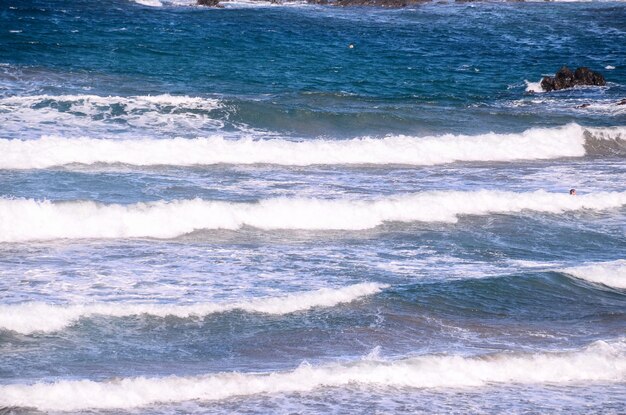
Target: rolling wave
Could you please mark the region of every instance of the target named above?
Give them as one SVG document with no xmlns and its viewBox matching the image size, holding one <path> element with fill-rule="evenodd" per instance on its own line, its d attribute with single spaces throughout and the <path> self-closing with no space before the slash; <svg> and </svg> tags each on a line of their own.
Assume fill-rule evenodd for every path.
<svg viewBox="0 0 626 415">
<path fill-rule="evenodd" d="M 596 154 L 626 154 L 626 146 L 622 137 L 626 137 L 626 127 L 617 127 L 598 129 L 583 128 L 575 123 L 557 128 L 531 129 L 519 134 L 447 135 L 426 137 L 392 136 L 381 138 L 361 138 L 346 140 L 319 139 L 302 141 L 291 141 L 283 139 L 271 139 L 265 140 L 249 138 L 230 140 L 220 135 L 191 139 L 180 138 L 162 139 L 132 139 L 122 140 L 47 136 L 34 140 L 0 139 L 0 152 L 5 156 L 0 159 L 0 169 L 37 169 L 70 164 L 119 163 L 141 166 L 162 165 L 176 165 L 181 166 L 223 164 L 268 164 L 289 165 L 378 164 L 432 165 L 464 161 L 503 161 L 549 159 L 565 157 L 583 157 L 588 150 Z"/>
<path fill-rule="evenodd" d="M 614 261 L 589 264 L 573 267 L 565 268 L 560 271 L 565 273 L 590 282 L 602 284 L 611 287 L 626 289 L 626 260 L 618 260 Z"/>
<path fill-rule="evenodd" d="M 555 214 L 584 209 L 601 210 L 626 206 L 626 192 L 602 192 L 576 196 L 542 191 L 520 193 L 501 191 L 481 190 L 468 192 L 454 191 L 435 191 L 389 197 L 371 200 L 286 198 L 265 199 L 257 203 L 238 203 L 219 201 L 207 201 L 199 199 L 140 203 L 130 205 L 102 204 L 90 201 L 54 202 L 29 199 L 0 199 L 0 242 L 16 242 L 38 240 L 88 238 L 129 238 L 138 237 L 173 238 L 199 230 L 229 229 L 234 230 L 247 226 L 268 230 L 290 229 L 307 230 L 362 230 L 374 228 L 386 222 L 457 222 L 460 215 L 485 215 L 497 213 L 518 213 L 525 210 Z"/>
<path fill-rule="evenodd" d="M 56 305 L 30 302 L 11 305 L 0 305 L 0 328 L 26 334 L 37 332 L 46 332 L 57 331 L 73 324 L 81 318 L 96 315 L 116 317 L 124 317 L 138 315 L 149 315 L 159 317 L 173 316 L 183 318 L 201 317 L 212 314 L 238 310 L 247 312 L 282 315 L 310 309 L 316 307 L 330 307 L 351 302 L 369 295 L 376 294 L 388 286 L 383 284 L 371 283 L 362 283 L 336 289 L 327 288 L 309 292 L 293 293 L 279 297 L 251 299 L 244 302 L 224 303 L 209 303 L 186 305 L 106 303 L 75 305 Z"/>
<path fill-rule="evenodd" d="M 88 409 L 134 408 L 157 403 L 170 403 L 194 400 L 209 401 L 256 394 L 307 392 L 323 387 L 348 387 L 355 384 L 383 387 L 436 388 L 465 387 L 482 387 L 495 383 L 534 384 L 588 381 L 623 382 L 626 378 L 626 342 L 619 340 L 612 342 L 597 341 L 580 350 L 559 352 L 517 353 L 500 353 L 484 356 L 466 357 L 458 355 L 431 355 L 388 361 L 376 359 L 364 359 L 360 361 L 322 366 L 304 364 L 292 371 L 265 373 L 222 373 L 190 377 L 173 376 L 157 378 L 135 377 L 99 382 L 88 380 L 60 380 L 53 383 L 17 384 L 0 386 L 0 405 L 9 406 L 36 407 L 41 410 L 74 411 Z"/>
</svg>

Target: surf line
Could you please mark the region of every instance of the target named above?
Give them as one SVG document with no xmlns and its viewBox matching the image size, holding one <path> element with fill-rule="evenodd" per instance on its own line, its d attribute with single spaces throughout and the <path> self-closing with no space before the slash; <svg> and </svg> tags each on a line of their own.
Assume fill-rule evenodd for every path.
<svg viewBox="0 0 626 415">
<path fill-rule="evenodd" d="M 567 192 L 559 193 L 542 191 L 524 192 L 479 190 L 475 191 L 432 191 L 385 197 L 370 200 L 297 198 L 279 198 L 265 199 L 255 203 L 212 201 L 198 199 L 150 202 L 127 205 L 117 204 L 103 204 L 91 201 L 54 202 L 29 199 L 0 199 L 0 242 L 19 242 L 39 240 L 92 238 L 96 239 L 125 238 L 173 238 L 200 230 L 238 230 L 245 226 L 266 230 L 334 230 L 357 231 L 371 229 L 388 222 L 433 222 L 456 223 L 464 215 L 516 214 L 520 215 L 527 211 L 555 214 L 581 210 L 606 210 L 626 205 L 626 192 L 599 192 L 572 197 Z"/>
</svg>

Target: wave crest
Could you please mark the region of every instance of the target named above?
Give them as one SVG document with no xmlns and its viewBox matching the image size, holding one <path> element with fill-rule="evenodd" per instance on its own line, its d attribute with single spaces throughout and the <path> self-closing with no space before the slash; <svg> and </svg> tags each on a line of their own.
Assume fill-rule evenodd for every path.
<svg viewBox="0 0 626 415">
<path fill-rule="evenodd" d="M 603 262 L 583 265 L 575 267 L 564 268 L 561 271 L 565 273 L 590 282 L 597 283 L 612 287 L 626 289 L 626 260 L 616 260 L 618 261 Z"/>
<path fill-rule="evenodd" d="M 162 201 L 129 205 L 101 204 L 89 201 L 55 202 L 26 199 L 0 199 L 0 242 L 15 242 L 71 238 L 131 238 L 138 237 L 173 238 L 199 230 L 229 229 L 234 230 L 247 226 L 268 230 L 290 229 L 307 230 L 362 230 L 374 228 L 386 222 L 456 222 L 460 215 L 485 215 L 497 213 L 518 213 L 525 210 L 555 214 L 584 209 L 600 210 L 620 207 L 626 204 L 626 192 L 601 192 L 573 197 L 567 194 L 539 191 L 522 193 L 499 191 L 482 190 L 469 192 L 453 191 L 433 191 L 371 200 L 283 198 L 268 199 L 255 203 L 240 203 L 200 200 Z"/>
<path fill-rule="evenodd" d="M 393 136 L 382 138 L 362 138 L 347 140 L 333 140 L 319 139 L 303 141 L 291 141 L 283 139 L 254 139 L 249 137 L 236 140 L 226 139 L 220 135 L 191 139 L 180 138 L 164 139 L 130 139 L 124 140 L 83 138 L 64 138 L 56 136 L 45 136 L 36 140 L 0 139 L 0 152 L 5 156 L 0 159 L 0 169 L 36 169 L 70 164 L 119 163 L 141 166 L 162 165 L 261 164 L 296 165 L 369 164 L 433 165 L 463 161 L 504 161 L 582 157 L 589 151 L 595 154 L 601 154 L 604 148 L 610 154 L 614 154 L 613 148 L 617 142 L 619 148 L 624 148 L 622 137 L 626 137 L 626 128 L 586 129 L 574 123 L 560 128 L 530 129 L 520 134 L 500 134 L 492 133 L 474 136 L 450 135 L 425 137 Z"/>
<path fill-rule="evenodd" d="M 626 129 L 620 128 L 614 129 L 589 129 L 584 133 L 585 137 L 585 143 L 584 145 L 586 154 L 597 156 L 626 156 Z"/>
<path fill-rule="evenodd" d="M 85 380 L 64 380 L 51 383 L 20 384 L 0 386 L 0 405 L 36 407 L 41 410 L 57 410 L 74 411 L 88 409 L 134 408 L 161 402 L 181 402 L 191 400 L 218 400 L 230 397 L 270 393 L 306 392 L 322 387 L 348 387 L 353 384 L 395 387 L 427 388 L 480 387 L 493 383 L 563 383 L 581 381 L 623 382 L 626 378 L 626 343 L 622 340 L 610 343 L 598 341 L 581 350 L 556 353 L 552 352 L 516 354 L 502 353 L 487 356 L 467 357 L 456 355 L 430 355 L 392 361 L 370 360 L 323 366 L 302 365 L 293 371 L 266 373 L 222 373 L 195 377 L 125 378 L 104 382 Z"/>
<path fill-rule="evenodd" d="M 330 307 L 351 302 L 369 295 L 377 294 L 388 285 L 373 283 L 362 283 L 336 289 L 327 288 L 309 292 L 287 294 L 281 297 L 252 299 L 244 302 L 228 303 L 210 303 L 186 305 L 106 303 L 75 305 L 56 305 L 30 302 L 13 305 L 0 305 L 0 329 L 10 330 L 25 334 L 42 331 L 47 332 L 59 330 L 71 325 L 81 318 L 96 315 L 116 317 L 124 317 L 144 314 L 159 317 L 173 316 L 183 318 L 201 317 L 212 314 L 238 310 L 253 313 L 260 313 L 282 315 L 310 309 L 316 307 Z"/>
</svg>

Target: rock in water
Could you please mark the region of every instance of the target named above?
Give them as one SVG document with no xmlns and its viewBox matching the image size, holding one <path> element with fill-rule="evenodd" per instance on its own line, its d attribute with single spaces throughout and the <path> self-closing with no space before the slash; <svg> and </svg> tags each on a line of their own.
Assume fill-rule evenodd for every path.
<svg viewBox="0 0 626 415">
<path fill-rule="evenodd" d="M 308 3 L 317 4 L 328 4 L 340 7 L 361 6 L 395 8 L 403 8 L 412 5 L 425 3 L 430 0 L 307 0 Z"/>
<path fill-rule="evenodd" d="M 218 7 L 219 5 L 219 0 L 197 0 L 197 5 L 211 7 Z"/>
<path fill-rule="evenodd" d="M 586 67 L 580 67 L 575 70 L 574 76 L 574 80 L 576 85 L 589 85 L 602 86 L 606 84 L 604 77 L 599 73 L 592 71 Z"/>
<path fill-rule="evenodd" d="M 568 67 L 564 66 L 552 77 L 544 77 L 541 82 L 541 86 L 544 91 L 550 91 L 571 88 L 577 85 L 587 85 L 602 86 L 606 84 L 604 77 L 600 74 L 585 67 L 579 67 L 573 73 Z"/>
<path fill-rule="evenodd" d="M 546 91 L 558 90 L 566 88 L 574 87 L 574 74 L 568 67 L 564 66 L 558 71 L 554 77 L 544 77 L 541 82 L 541 87 Z"/>
</svg>

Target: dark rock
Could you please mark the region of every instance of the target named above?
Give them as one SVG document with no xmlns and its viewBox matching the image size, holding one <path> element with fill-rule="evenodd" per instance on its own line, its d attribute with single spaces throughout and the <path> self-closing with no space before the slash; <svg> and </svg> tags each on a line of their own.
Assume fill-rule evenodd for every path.
<svg viewBox="0 0 626 415">
<path fill-rule="evenodd" d="M 624 99 L 623 99 L 615 105 L 626 105 L 626 98 Z"/>
<path fill-rule="evenodd" d="M 600 74 L 585 67 L 578 67 L 574 73 L 568 68 L 564 66 L 556 73 L 554 77 L 544 77 L 541 82 L 541 86 L 544 91 L 550 91 L 571 88 L 578 85 L 587 85 L 602 86 L 606 84 L 604 77 Z"/>
<path fill-rule="evenodd" d="M 220 0 L 197 0 L 197 5 L 209 7 L 218 7 L 220 6 L 219 3 Z"/>
<path fill-rule="evenodd" d="M 574 80 L 577 85 L 588 85 L 603 86 L 607 84 L 603 76 L 599 73 L 592 71 L 586 67 L 580 67 L 575 70 L 574 76 Z"/>
<path fill-rule="evenodd" d="M 375 7 L 398 8 L 406 7 L 412 5 L 430 2 L 432 0 L 307 0 L 308 3 L 322 5 L 332 5 L 340 7 L 361 6 Z"/>
<path fill-rule="evenodd" d="M 568 68 L 565 66 L 558 71 L 554 77 L 544 77 L 541 82 L 541 87 L 546 91 L 558 90 L 573 87 L 574 85 L 574 73 Z"/>
<path fill-rule="evenodd" d="M 583 104 L 576 107 L 577 108 L 586 108 L 590 106 L 592 104 L 586 103 Z"/>
</svg>

